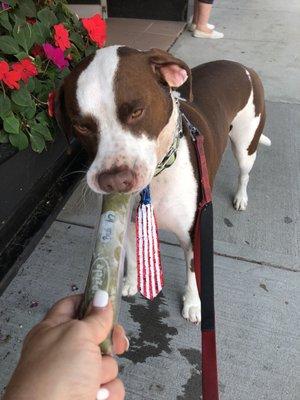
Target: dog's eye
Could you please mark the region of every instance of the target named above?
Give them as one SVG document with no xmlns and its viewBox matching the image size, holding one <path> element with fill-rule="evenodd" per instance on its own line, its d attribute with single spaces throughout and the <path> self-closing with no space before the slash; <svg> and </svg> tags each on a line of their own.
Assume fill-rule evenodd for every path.
<svg viewBox="0 0 300 400">
<path fill-rule="evenodd" d="M 90 133 L 90 129 L 86 126 L 84 125 L 74 124 L 74 127 L 79 134 L 86 135 Z"/>
<path fill-rule="evenodd" d="M 140 108 L 138 109 L 136 109 L 131 115 L 131 119 L 135 119 L 140 117 L 143 114 L 144 110 L 145 109 Z"/>
</svg>

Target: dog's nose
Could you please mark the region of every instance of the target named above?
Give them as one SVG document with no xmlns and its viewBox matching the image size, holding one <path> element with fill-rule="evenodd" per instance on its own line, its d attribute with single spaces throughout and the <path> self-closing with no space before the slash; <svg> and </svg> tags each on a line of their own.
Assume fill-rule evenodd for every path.
<svg viewBox="0 0 300 400">
<path fill-rule="evenodd" d="M 127 192 L 131 190 L 133 186 L 134 182 L 134 172 L 127 167 L 119 167 L 100 173 L 97 178 L 100 189 L 107 193 L 118 192 Z"/>
</svg>

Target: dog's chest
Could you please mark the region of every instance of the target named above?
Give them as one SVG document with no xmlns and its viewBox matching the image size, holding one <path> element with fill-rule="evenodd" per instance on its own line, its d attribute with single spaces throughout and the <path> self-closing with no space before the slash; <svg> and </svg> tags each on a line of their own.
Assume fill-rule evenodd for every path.
<svg viewBox="0 0 300 400">
<path fill-rule="evenodd" d="M 151 181 L 151 187 L 152 200 L 159 228 L 171 231 L 181 238 L 183 233 L 187 233 L 193 224 L 196 208 L 197 195 L 198 185 L 195 178 L 192 165 L 190 159 L 189 151 L 186 138 L 182 138 L 178 150 L 176 160 L 173 165 L 166 169 Z"/>
</svg>

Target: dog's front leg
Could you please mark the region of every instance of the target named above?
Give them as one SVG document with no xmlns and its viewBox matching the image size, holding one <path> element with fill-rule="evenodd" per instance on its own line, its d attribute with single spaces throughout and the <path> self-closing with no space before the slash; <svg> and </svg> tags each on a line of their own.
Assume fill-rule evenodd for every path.
<svg viewBox="0 0 300 400">
<path fill-rule="evenodd" d="M 132 296 L 136 294 L 138 290 L 137 289 L 137 271 L 136 248 L 136 234 L 135 223 L 131 222 L 128 228 L 128 235 L 126 245 L 127 272 L 122 292 L 122 296 Z"/>
<path fill-rule="evenodd" d="M 198 292 L 195 273 L 194 268 L 194 255 L 191 241 L 188 246 L 183 246 L 185 254 L 187 271 L 187 278 L 186 282 L 185 293 L 183 297 L 183 307 L 182 314 L 184 318 L 192 322 L 197 324 L 201 322 L 201 303 Z"/>
</svg>

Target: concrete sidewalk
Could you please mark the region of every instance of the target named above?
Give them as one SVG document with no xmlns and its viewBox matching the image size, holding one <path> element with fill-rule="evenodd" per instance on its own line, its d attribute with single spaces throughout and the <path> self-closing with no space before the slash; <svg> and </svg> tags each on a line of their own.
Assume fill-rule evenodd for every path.
<svg viewBox="0 0 300 400">
<path fill-rule="evenodd" d="M 249 182 L 249 206 L 246 212 L 236 212 L 231 206 L 237 175 L 230 149 L 226 153 L 214 187 L 216 291 L 216 310 L 220 392 L 220 400 L 297 400 L 299 396 L 299 273 L 299 197 L 300 189 L 299 178 L 300 74 L 299 65 L 300 33 L 299 29 L 300 11 L 299 1 L 267 0 L 263 2 L 256 0 L 218 0 L 211 19 L 226 36 L 223 40 L 213 41 L 192 38 L 189 32 L 184 32 L 171 49 L 172 53 L 188 62 L 190 66 L 216 59 L 231 59 L 245 63 L 260 72 L 266 91 L 268 118 L 265 133 L 272 141 L 272 148 L 261 147 Z M 201 369 L 199 363 L 199 329 L 183 320 L 180 315 L 180 298 L 183 294 L 185 269 L 182 252 L 171 235 L 162 234 L 162 251 L 166 274 L 166 285 L 161 296 L 152 303 L 138 297 L 122 302 L 121 319 L 131 340 L 130 351 L 120 359 L 121 373 L 130 400 L 194 400 L 199 397 Z M 84 185 L 79 185 L 67 204 L 4 293 L 0 299 L 0 391 L 4 387 L 17 360 L 22 340 L 27 330 L 39 320 L 54 301 L 65 295 L 83 290 L 91 254 L 91 245 L 96 211 L 96 197 L 92 194 L 84 194 Z"/>
</svg>

